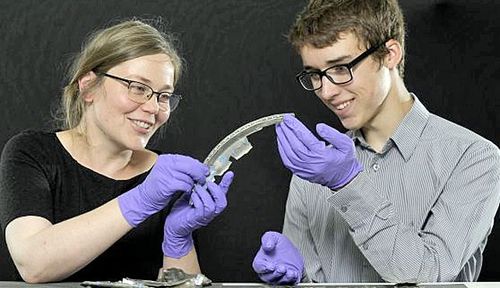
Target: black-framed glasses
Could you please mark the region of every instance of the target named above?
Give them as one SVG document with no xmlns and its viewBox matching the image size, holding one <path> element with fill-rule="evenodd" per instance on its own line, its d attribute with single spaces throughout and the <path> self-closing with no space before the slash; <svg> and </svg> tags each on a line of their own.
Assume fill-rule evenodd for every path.
<svg viewBox="0 0 500 288">
<path fill-rule="evenodd" d="M 305 90 L 311 91 L 315 91 L 323 87 L 322 77 L 326 77 L 331 83 L 339 85 L 340 84 L 344 84 L 349 82 L 353 79 L 352 68 L 373 53 L 388 41 L 384 41 L 384 42 L 378 45 L 372 47 L 368 49 L 350 62 L 346 64 L 335 65 L 327 68 L 321 71 L 316 70 L 308 71 L 304 70 L 297 74 L 296 78 Z"/>
<path fill-rule="evenodd" d="M 183 96 L 169 92 L 161 92 L 155 91 L 149 86 L 143 83 L 123 78 L 106 73 L 96 72 L 97 75 L 105 76 L 110 78 L 124 82 L 128 88 L 128 97 L 133 101 L 139 104 L 143 104 L 150 100 L 153 95 L 157 95 L 157 101 L 160 110 L 165 111 L 174 111 L 177 107 Z"/>
</svg>

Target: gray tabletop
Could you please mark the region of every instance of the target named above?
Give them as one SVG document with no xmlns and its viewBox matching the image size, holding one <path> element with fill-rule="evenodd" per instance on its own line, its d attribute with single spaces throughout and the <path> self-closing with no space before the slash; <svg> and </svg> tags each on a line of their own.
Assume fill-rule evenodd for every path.
<svg viewBox="0 0 500 288">
<path fill-rule="evenodd" d="M 300 284 L 296 287 L 333 288 L 387 288 L 391 287 L 404 288 L 480 288 L 496 288 L 500 287 L 500 282 L 476 282 L 474 283 L 442 283 L 430 284 L 408 285 L 397 285 L 389 283 L 351 283 L 347 284 L 305 283 Z M 30 284 L 22 282 L 16 282 L 0 281 L 0 287 L 19 288 L 85 288 L 77 282 L 47 283 L 45 284 Z M 262 288 L 266 288 L 273 287 L 260 283 L 214 283 L 209 287 L 220 288 L 224 287 L 253 288 L 259 287 Z M 273 286 L 276 287 L 288 287 L 286 286 Z"/>
</svg>

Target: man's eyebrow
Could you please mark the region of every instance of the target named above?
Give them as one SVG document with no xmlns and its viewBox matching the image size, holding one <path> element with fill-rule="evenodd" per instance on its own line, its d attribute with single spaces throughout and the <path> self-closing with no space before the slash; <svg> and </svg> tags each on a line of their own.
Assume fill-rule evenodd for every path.
<svg viewBox="0 0 500 288">
<path fill-rule="evenodd" d="M 349 55 L 345 55 L 328 61 L 326 62 L 328 65 L 347 64 L 352 57 Z"/>
<path fill-rule="evenodd" d="M 347 55 L 343 55 L 345 56 L 341 56 L 334 59 L 328 60 L 326 63 L 328 67 L 339 65 L 347 64 L 352 57 L 353 56 Z M 321 71 L 318 68 L 307 65 L 306 65 L 302 67 L 304 68 L 302 69 L 309 71 Z"/>
</svg>

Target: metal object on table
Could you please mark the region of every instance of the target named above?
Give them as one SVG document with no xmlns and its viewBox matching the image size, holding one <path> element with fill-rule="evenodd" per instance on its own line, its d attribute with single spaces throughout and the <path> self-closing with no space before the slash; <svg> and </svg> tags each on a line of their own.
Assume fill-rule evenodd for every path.
<svg viewBox="0 0 500 288">
<path fill-rule="evenodd" d="M 204 161 L 210 168 L 210 174 L 206 180 L 213 181 L 215 176 L 220 176 L 227 171 L 232 162 L 228 159 L 231 157 L 238 160 L 252 149 L 252 146 L 247 137 L 248 136 L 258 131 L 262 130 L 262 128 L 281 122 L 286 114 L 295 115 L 292 113 L 284 113 L 280 114 L 275 114 L 257 119 L 240 127 L 227 136 L 215 146 Z"/>
<path fill-rule="evenodd" d="M 202 274 L 201 273 L 197 274 L 189 274 L 185 273 L 182 269 L 174 268 L 170 268 L 166 269 L 162 269 L 159 274 L 157 281 L 163 283 L 168 283 L 174 287 L 201 287 L 210 285 L 212 282 L 209 278 Z"/>
<path fill-rule="evenodd" d="M 183 270 L 176 268 L 169 268 L 167 269 L 162 269 L 156 281 L 152 280 L 148 280 L 125 278 L 123 280 L 115 282 L 107 281 L 85 281 L 81 283 L 82 286 L 91 287 L 99 287 L 122 288 L 137 288 L 160 287 L 190 288 L 207 286 L 211 284 L 211 280 L 202 274 L 186 274 Z"/>
</svg>

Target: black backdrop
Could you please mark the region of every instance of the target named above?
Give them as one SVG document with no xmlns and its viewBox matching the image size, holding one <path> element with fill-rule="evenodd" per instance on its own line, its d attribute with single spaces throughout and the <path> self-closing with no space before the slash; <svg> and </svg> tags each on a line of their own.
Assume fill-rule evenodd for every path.
<svg viewBox="0 0 500 288">
<path fill-rule="evenodd" d="M 293 112 L 311 128 L 321 120 L 342 130 L 335 117 L 314 96 L 303 92 L 294 79 L 294 75 L 300 68 L 300 61 L 283 36 L 305 2 L 301 0 L 214 0 L 210 1 L 188 0 L 106 0 L 69 1 L 57 0 L 5 0 L 0 2 L 0 149 L 11 136 L 26 128 L 49 128 L 51 105 L 56 104 L 61 91 L 68 57 L 79 49 L 83 39 L 92 29 L 125 17 L 162 15 L 182 43 L 181 50 L 189 68 L 177 90 L 184 94 L 184 100 L 169 122 L 165 136 L 150 145 L 166 152 L 188 154 L 202 160 L 222 138 L 246 122 L 275 113 Z M 406 80 L 408 86 L 431 111 L 475 131 L 499 145 L 500 141 L 498 108 L 500 103 L 499 23 L 500 1 L 490 0 L 402 0 L 408 25 Z M 251 269 L 251 262 L 259 244 L 260 236 L 265 230 L 281 230 L 290 173 L 282 167 L 276 148 L 273 129 L 267 128 L 248 138 L 254 147 L 248 155 L 233 164 L 236 177 L 228 197 L 229 205 L 224 214 L 198 233 L 199 258 L 205 274 L 216 281 L 257 281 Z M 500 280 L 500 269 L 498 264 L 500 232 L 494 232 L 487 247 L 482 280 Z M 4 249 L 0 249 L 0 280 L 8 279 L 9 262 Z M 4 246 L 3 235 L 0 242 Z"/>
</svg>

